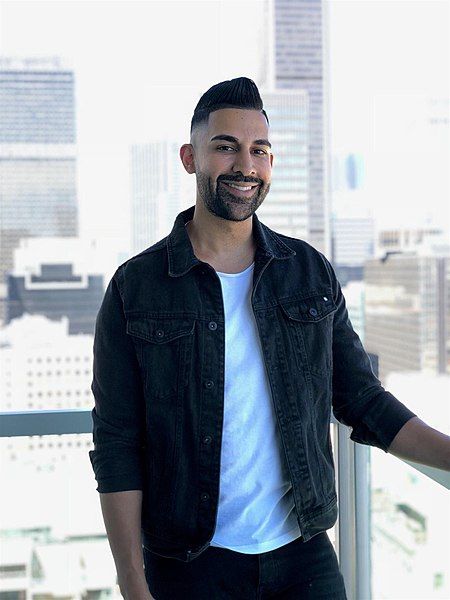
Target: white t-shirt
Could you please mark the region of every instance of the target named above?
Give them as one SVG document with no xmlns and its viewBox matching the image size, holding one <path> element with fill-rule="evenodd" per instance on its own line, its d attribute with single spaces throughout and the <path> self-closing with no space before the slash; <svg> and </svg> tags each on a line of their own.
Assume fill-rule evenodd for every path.
<svg viewBox="0 0 450 600">
<path fill-rule="evenodd" d="M 273 550 L 298 538 L 301 534 L 296 515 L 291 483 L 288 472 L 266 372 L 256 323 L 250 301 L 254 267 L 254 263 L 242 272 L 230 274 L 217 272 L 221 282 L 225 314 L 225 379 L 223 435 L 221 453 L 220 491 L 216 529 L 211 545 L 251 554 Z"/>
</svg>

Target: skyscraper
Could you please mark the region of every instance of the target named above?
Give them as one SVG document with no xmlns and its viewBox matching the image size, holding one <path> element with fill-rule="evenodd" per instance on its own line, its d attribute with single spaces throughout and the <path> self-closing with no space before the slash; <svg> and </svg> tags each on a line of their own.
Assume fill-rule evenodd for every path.
<svg viewBox="0 0 450 600">
<path fill-rule="evenodd" d="M 184 173 L 179 156 L 179 149 L 181 145 L 174 140 L 163 140 L 140 144 L 134 144 L 131 148 L 131 235 L 132 253 L 135 254 L 142 251 L 166 235 L 172 228 L 173 222 L 180 211 L 195 203 L 195 178 Z"/>
<path fill-rule="evenodd" d="M 365 348 L 379 356 L 381 381 L 385 383 L 387 376 L 393 372 L 415 371 L 442 374 L 450 372 L 450 250 L 434 252 L 425 247 L 410 252 L 386 254 L 385 258 L 366 261 L 364 268 L 364 279 L 366 284 L 365 303 Z"/>
<path fill-rule="evenodd" d="M 270 131 L 269 135 L 274 154 L 274 158 L 270 193 L 259 209 L 258 214 L 268 226 L 285 235 L 305 239 L 309 237 L 308 202 L 308 98 L 306 92 L 295 90 L 278 90 L 271 92 L 263 92 L 265 109 L 268 115 L 270 123 Z"/>
<path fill-rule="evenodd" d="M 76 167 L 75 144 L 76 140 L 74 94 L 74 75 L 72 70 L 64 66 L 58 58 L 48 59 L 24 59 L 0 58 L 0 65 L 0 153 L 0 195 L 2 199 L 2 209 L 0 215 L 0 321 L 4 320 L 5 279 L 13 264 L 13 249 L 18 247 L 20 238 L 43 236 L 67 237 L 78 235 L 78 220 L 76 196 Z"/>
<path fill-rule="evenodd" d="M 305 90 L 308 96 L 308 128 L 307 132 L 308 146 L 308 216 L 307 220 L 308 226 L 307 241 L 319 250 L 329 255 L 329 232 L 327 200 L 328 192 L 328 170 L 324 161 L 327 155 L 326 140 L 325 113 L 324 108 L 326 101 L 323 53 L 324 43 L 323 26 L 327 24 L 324 18 L 322 0 L 273 0 L 273 25 L 274 29 L 273 40 L 274 47 L 273 72 L 275 88 L 286 90 Z"/>
</svg>

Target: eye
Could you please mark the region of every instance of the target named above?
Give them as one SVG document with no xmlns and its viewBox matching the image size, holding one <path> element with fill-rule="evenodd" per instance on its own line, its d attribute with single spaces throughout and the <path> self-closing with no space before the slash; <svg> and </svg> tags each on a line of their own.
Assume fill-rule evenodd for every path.
<svg viewBox="0 0 450 600">
<path fill-rule="evenodd" d="M 229 146 L 225 145 L 222 145 L 217 147 L 217 150 L 228 149 L 234 150 L 234 147 Z M 255 149 L 256 152 L 261 153 L 260 155 L 267 155 L 267 153 L 265 150 L 259 149 Z"/>
</svg>

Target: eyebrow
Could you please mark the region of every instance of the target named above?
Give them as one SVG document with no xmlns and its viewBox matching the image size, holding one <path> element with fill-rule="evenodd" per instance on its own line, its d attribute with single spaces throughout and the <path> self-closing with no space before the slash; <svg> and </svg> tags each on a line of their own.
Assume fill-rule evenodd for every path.
<svg viewBox="0 0 450 600">
<path fill-rule="evenodd" d="M 211 138 L 210 142 L 214 141 L 215 140 L 223 140 L 236 143 L 238 144 L 239 142 L 237 138 L 233 136 L 225 134 L 221 134 L 215 136 Z M 254 140 L 253 144 L 267 146 L 270 148 L 272 147 L 270 142 L 266 139 L 257 139 L 259 140 Z"/>
</svg>

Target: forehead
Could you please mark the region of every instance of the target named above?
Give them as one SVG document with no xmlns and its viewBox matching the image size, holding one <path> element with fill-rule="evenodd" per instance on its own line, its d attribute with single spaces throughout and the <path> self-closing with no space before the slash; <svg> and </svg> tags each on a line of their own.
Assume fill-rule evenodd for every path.
<svg viewBox="0 0 450 600">
<path fill-rule="evenodd" d="M 209 115 L 208 126 L 208 141 L 213 136 L 219 134 L 225 134 L 234 136 L 240 139 L 248 137 L 252 137 L 252 139 L 263 138 L 267 138 L 268 132 L 268 125 L 265 117 L 260 111 L 251 109 L 246 109 L 227 108 L 214 111 Z"/>
</svg>

